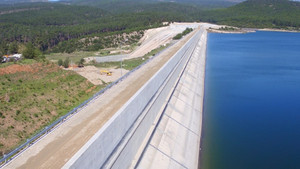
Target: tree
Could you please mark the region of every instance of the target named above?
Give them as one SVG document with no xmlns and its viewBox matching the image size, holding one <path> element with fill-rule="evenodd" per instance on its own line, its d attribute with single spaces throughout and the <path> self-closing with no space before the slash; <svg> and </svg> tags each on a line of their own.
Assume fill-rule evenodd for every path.
<svg viewBox="0 0 300 169">
<path fill-rule="evenodd" d="M 22 54 L 25 59 L 43 59 L 45 58 L 42 53 L 39 49 L 34 47 L 32 43 L 28 43 L 25 48 L 25 49 Z"/>
<path fill-rule="evenodd" d="M 1 56 L 7 54 L 8 48 L 7 44 L 5 42 L 1 42 L 0 45 L 0 50 Z"/>
<path fill-rule="evenodd" d="M 58 65 L 61 66 L 63 65 L 63 60 L 61 59 L 58 60 Z"/>
<path fill-rule="evenodd" d="M 69 67 L 69 63 L 70 63 L 69 57 L 67 57 L 64 62 L 63 64 L 64 68 L 68 68 Z"/>
<path fill-rule="evenodd" d="M 10 44 L 8 50 L 9 54 L 13 54 L 18 53 L 18 44 L 15 42 L 11 43 Z"/>
<path fill-rule="evenodd" d="M 3 54 L 1 50 L 0 51 L 0 65 L 2 63 L 3 59 Z"/>
<path fill-rule="evenodd" d="M 78 64 L 78 67 L 83 67 L 84 65 L 85 60 L 82 58 L 81 58 Z"/>
<path fill-rule="evenodd" d="M 28 43 L 26 46 L 26 47 L 22 54 L 24 58 L 29 59 L 33 59 L 38 57 L 34 47 L 32 44 L 33 43 Z"/>
</svg>

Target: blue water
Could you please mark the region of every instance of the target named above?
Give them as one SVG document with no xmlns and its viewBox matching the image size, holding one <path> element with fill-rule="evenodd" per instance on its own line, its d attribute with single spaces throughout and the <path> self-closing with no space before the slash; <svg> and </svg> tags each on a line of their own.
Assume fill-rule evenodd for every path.
<svg viewBox="0 0 300 169">
<path fill-rule="evenodd" d="M 239 34 L 216 34 L 212 33 L 208 35 L 204 107 L 204 115 L 201 157 L 201 169 L 300 169 L 300 33 L 264 32 L 255 32 L 257 33 Z"/>
</svg>

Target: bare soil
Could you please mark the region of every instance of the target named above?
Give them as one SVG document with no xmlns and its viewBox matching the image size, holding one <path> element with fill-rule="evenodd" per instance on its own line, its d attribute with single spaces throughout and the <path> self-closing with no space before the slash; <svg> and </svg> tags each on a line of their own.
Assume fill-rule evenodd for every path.
<svg viewBox="0 0 300 169">
<path fill-rule="evenodd" d="M 31 72 L 33 73 L 38 71 L 37 67 L 38 67 L 42 64 L 38 63 L 37 64 L 29 65 L 22 65 L 14 64 L 6 67 L 0 68 L 0 75 L 11 74 L 13 74 L 19 72 Z"/>
<path fill-rule="evenodd" d="M 173 37 L 177 35 L 178 33 L 182 33 L 186 28 L 197 28 L 201 25 L 198 23 L 173 23 L 169 25 L 169 26 L 151 29 L 145 31 L 144 35 L 139 42 L 140 44 L 141 42 L 141 46 L 139 47 L 129 55 L 130 56 L 125 59 L 130 59 L 143 56 L 153 50 L 160 47 L 160 46 L 165 45 L 171 42 Z"/>
<path fill-rule="evenodd" d="M 84 66 L 86 67 L 73 69 L 76 72 L 87 79 L 92 83 L 95 85 L 100 85 L 104 83 L 107 83 L 115 81 L 122 76 L 121 75 L 121 74 L 125 74 L 130 71 L 124 69 L 106 68 L 104 69 L 98 68 L 94 66 Z M 110 76 L 103 74 L 100 73 L 101 70 L 106 70 L 112 72 L 112 75 Z"/>
</svg>

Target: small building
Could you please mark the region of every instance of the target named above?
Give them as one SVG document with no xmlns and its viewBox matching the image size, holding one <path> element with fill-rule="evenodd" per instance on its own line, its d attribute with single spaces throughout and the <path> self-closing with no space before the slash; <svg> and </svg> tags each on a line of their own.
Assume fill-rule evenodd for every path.
<svg viewBox="0 0 300 169">
<path fill-rule="evenodd" d="M 21 59 L 22 58 L 22 54 L 15 54 L 11 55 L 4 55 L 3 58 L 2 63 L 5 63 L 11 61 L 17 61 Z"/>
<path fill-rule="evenodd" d="M 18 58 L 18 60 L 20 60 L 22 56 L 22 54 L 13 54 L 15 55 L 11 55 L 13 56 L 11 57 Z"/>
</svg>

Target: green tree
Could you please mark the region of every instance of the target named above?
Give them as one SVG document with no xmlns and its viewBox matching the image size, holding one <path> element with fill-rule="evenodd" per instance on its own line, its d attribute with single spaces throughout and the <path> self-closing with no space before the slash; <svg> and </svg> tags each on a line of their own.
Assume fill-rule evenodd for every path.
<svg viewBox="0 0 300 169">
<path fill-rule="evenodd" d="M 63 64 L 64 68 L 68 68 L 69 67 L 69 63 L 70 63 L 69 57 L 67 57 L 64 62 Z"/>
<path fill-rule="evenodd" d="M 15 42 L 12 43 L 11 42 L 8 48 L 8 50 L 9 54 L 13 54 L 18 53 L 18 44 Z"/>
<path fill-rule="evenodd" d="M 58 60 L 58 65 L 61 66 L 63 65 L 63 60 L 61 59 Z"/>
<path fill-rule="evenodd" d="M 84 65 L 85 60 L 82 58 L 81 58 L 78 64 L 78 67 L 83 67 Z"/>
<path fill-rule="evenodd" d="M 3 59 L 3 54 L 1 50 L 0 51 L 0 65 L 2 63 Z"/>
<path fill-rule="evenodd" d="M 22 54 L 24 58 L 29 59 L 33 59 L 38 57 L 37 54 L 37 53 L 33 45 L 31 44 L 33 43 L 28 43 L 26 46 L 26 47 Z"/>
<path fill-rule="evenodd" d="M 0 51 L 1 55 L 3 55 L 7 54 L 8 48 L 7 44 L 5 42 L 1 42 L 0 45 Z"/>
<path fill-rule="evenodd" d="M 39 49 L 34 47 L 32 43 L 28 43 L 26 46 L 26 47 L 22 54 L 25 59 L 45 59 L 44 55 L 42 53 Z"/>
</svg>

